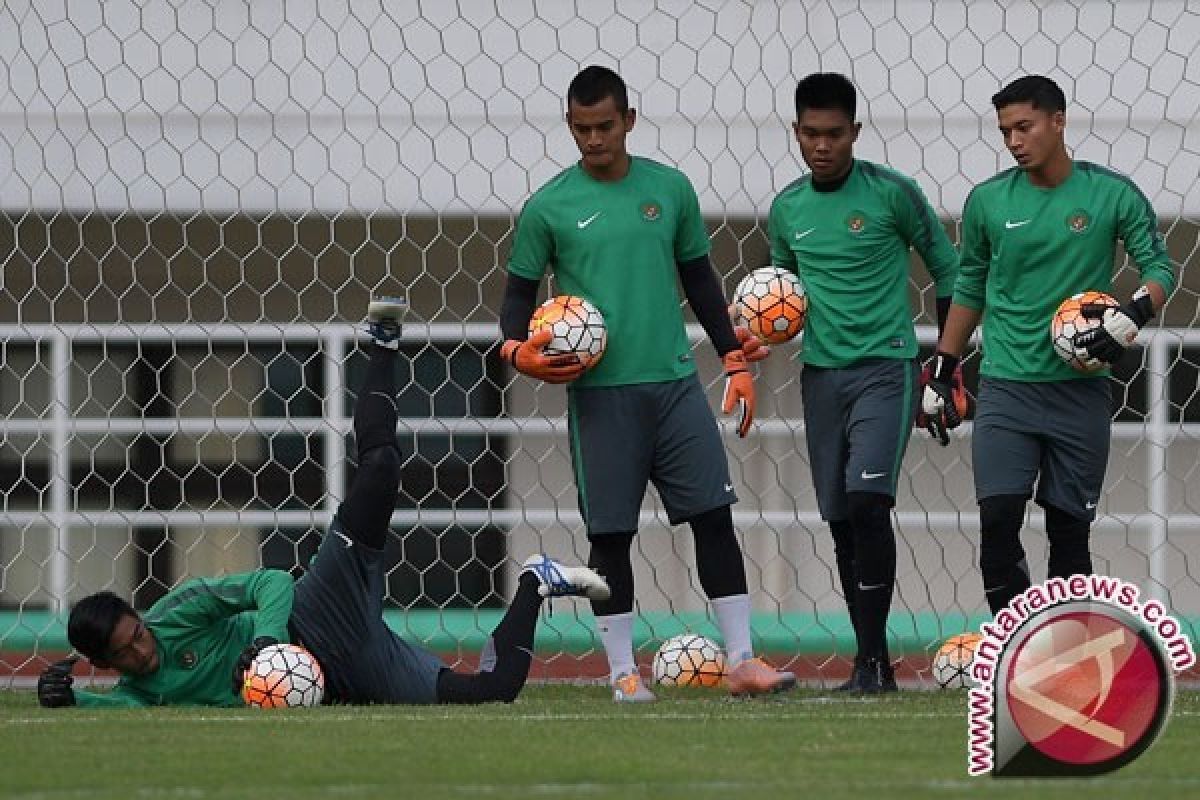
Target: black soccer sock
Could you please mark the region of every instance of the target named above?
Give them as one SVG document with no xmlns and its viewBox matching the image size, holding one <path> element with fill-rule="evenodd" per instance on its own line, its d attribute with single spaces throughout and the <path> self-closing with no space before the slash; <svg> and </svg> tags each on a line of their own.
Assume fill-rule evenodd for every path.
<svg viewBox="0 0 1200 800">
<path fill-rule="evenodd" d="M 835 561 L 839 580 L 851 622 L 857 636 L 855 567 L 853 530 L 848 519 L 828 522 L 833 537 Z"/>
<path fill-rule="evenodd" d="M 523 573 L 518 580 L 518 588 L 508 609 L 500 622 L 491 634 L 490 645 L 493 649 L 495 660 L 493 668 L 472 674 L 443 670 L 439 675 L 437 683 L 437 698 L 439 703 L 460 704 L 471 704 L 514 701 L 527 681 L 531 665 L 537 618 L 543 599 L 538 592 L 540 581 L 532 573 Z"/>
<path fill-rule="evenodd" d="M 1044 505 L 1046 530 L 1049 546 L 1048 577 L 1058 577 L 1065 578 L 1075 574 L 1092 574 L 1093 568 L 1089 547 L 1090 529 L 1091 525 L 1090 520 L 1073 515 L 1066 511 L 1051 505 Z"/>
<path fill-rule="evenodd" d="M 697 571 L 700 584 L 710 600 L 748 593 L 743 555 L 735 534 L 730 506 L 726 505 L 691 518 L 689 522 L 694 537 Z"/>
<path fill-rule="evenodd" d="M 386 446 L 396 447 L 396 429 L 397 423 L 395 370 L 398 353 L 388 348 L 372 345 L 370 349 L 370 358 L 365 377 L 356 400 L 353 423 L 358 457 L 377 447 Z"/>
<path fill-rule="evenodd" d="M 996 495 L 979 500 L 980 510 L 981 538 L 979 563 L 982 575 L 985 595 L 991 612 L 995 614 L 1031 585 L 1026 556 L 1020 541 L 1020 530 L 1023 524 L 1028 497 L 1024 495 Z"/>
<path fill-rule="evenodd" d="M 891 521 L 891 509 L 894 502 L 892 496 L 871 492 L 847 492 L 851 528 L 853 532 L 855 560 L 855 613 L 858 623 L 856 630 L 859 658 L 863 660 L 872 659 L 888 660 L 887 635 L 887 619 L 895 586 L 896 563 L 895 537 Z"/>
<path fill-rule="evenodd" d="M 353 424 L 357 453 L 357 469 L 346 500 L 338 507 L 337 520 L 345 534 L 373 549 L 380 550 L 384 548 L 400 480 L 402 460 L 396 440 L 397 412 L 395 402 L 396 384 L 395 375 L 396 351 L 381 346 L 372 346 L 367 373 L 356 401 Z"/>
<path fill-rule="evenodd" d="M 589 567 L 604 577 L 612 592 L 608 600 L 592 600 L 591 605 L 594 615 L 598 617 L 632 613 L 634 598 L 634 581 L 630 553 L 634 533 L 587 534 L 591 547 L 588 562 Z"/>
</svg>

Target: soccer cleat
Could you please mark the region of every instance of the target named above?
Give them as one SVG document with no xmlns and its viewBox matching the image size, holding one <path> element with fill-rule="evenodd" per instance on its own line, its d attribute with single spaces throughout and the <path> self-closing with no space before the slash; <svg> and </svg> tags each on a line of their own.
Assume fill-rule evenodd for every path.
<svg viewBox="0 0 1200 800">
<path fill-rule="evenodd" d="M 567 566 L 550 558 L 544 554 L 536 554 L 529 557 L 523 564 L 522 573 L 529 572 L 541 582 L 538 591 L 542 597 L 549 598 L 568 596 L 584 596 L 591 600 L 607 600 L 611 594 L 610 588 L 604 578 L 586 566 Z"/>
<path fill-rule="evenodd" d="M 740 662 L 726 673 L 725 684 L 734 696 L 752 696 L 788 690 L 796 686 L 796 676 L 791 672 L 776 670 L 760 658 L 751 658 Z"/>
<path fill-rule="evenodd" d="M 898 692 L 898 686 L 895 680 L 894 670 L 890 664 L 880 659 L 870 659 L 862 660 L 856 659 L 853 671 L 849 679 L 833 690 L 837 692 L 872 694 Z"/>
<path fill-rule="evenodd" d="M 639 673 L 635 671 L 617 677 L 612 684 L 614 702 L 635 704 L 655 702 L 657 698 L 646 686 Z"/>
<path fill-rule="evenodd" d="M 395 350 L 399 349 L 404 317 L 408 307 L 406 299 L 398 297 L 385 297 L 374 298 L 368 305 L 368 321 L 367 330 L 378 345 Z"/>
</svg>

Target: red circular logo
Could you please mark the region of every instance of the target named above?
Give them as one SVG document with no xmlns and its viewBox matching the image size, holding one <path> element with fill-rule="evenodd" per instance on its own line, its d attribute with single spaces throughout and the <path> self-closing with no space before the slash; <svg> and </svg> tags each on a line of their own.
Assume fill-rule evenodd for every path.
<svg viewBox="0 0 1200 800">
<path fill-rule="evenodd" d="M 1163 673 L 1152 644 L 1144 640 L 1143 635 L 1112 615 L 1090 611 L 1076 611 L 1055 616 L 1035 628 L 1021 643 L 1010 663 L 1004 684 L 1013 722 L 1028 743 L 1049 758 L 1065 764 L 1092 765 L 1118 759 L 1138 747 L 1162 718 Z"/>
</svg>

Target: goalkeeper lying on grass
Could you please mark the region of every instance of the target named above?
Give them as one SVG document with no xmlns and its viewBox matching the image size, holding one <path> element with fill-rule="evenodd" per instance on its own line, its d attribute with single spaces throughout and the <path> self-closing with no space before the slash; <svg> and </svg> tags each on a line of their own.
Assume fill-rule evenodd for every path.
<svg viewBox="0 0 1200 800">
<path fill-rule="evenodd" d="M 73 690 L 71 673 L 75 657 L 49 666 L 37 683 L 42 706 L 122 707 L 160 705 L 239 706 L 243 674 L 261 648 L 285 640 L 305 646 L 321 664 L 326 676 L 326 702 L 410 704 L 512 702 L 524 686 L 529 672 L 537 615 L 545 598 L 574 595 L 601 601 L 610 595 L 608 584 L 590 568 L 564 566 L 540 554 L 526 560 L 512 604 L 484 647 L 477 674 L 450 671 L 437 657 L 392 632 L 382 619 L 385 573 L 384 547 L 400 479 L 401 456 L 396 442 L 395 369 L 405 305 L 402 300 L 383 299 L 371 302 L 368 327 L 375 342 L 354 417 L 359 472 L 305 576 L 295 583 L 286 571 L 264 570 L 222 578 L 192 580 L 170 592 L 142 616 L 118 595 L 103 591 L 81 600 L 70 613 L 68 635 L 71 645 L 97 667 L 116 670 L 122 677 L 109 694 Z"/>
</svg>

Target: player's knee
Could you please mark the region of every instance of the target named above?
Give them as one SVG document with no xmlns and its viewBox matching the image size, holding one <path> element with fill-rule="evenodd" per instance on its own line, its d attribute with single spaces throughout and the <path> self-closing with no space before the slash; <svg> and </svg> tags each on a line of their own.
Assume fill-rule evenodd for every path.
<svg viewBox="0 0 1200 800">
<path fill-rule="evenodd" d="M 1068 577 L 1074 574 L 1089 574 L 1093 571 L 1090 555 L 1090 533 L 1091 523 L 1089 519 L 1077 516 L 1057 507 L 1046 505 L 1045 509 L 1046 529 L 1049 547 L 1048 577 Z"/>
<path fill-rule="evenodd" d="M 593 614 L 600 616 L 606 616 L 631 612 L 633 607 L 634 589 L 633 573 L 630 552 L 634 533 L 589 534 L 588 538 L 591 546 L 588 562 L 589 567 L 604 577 L 610 587 L 611 593 L 609 599 L 602 601 L 592 600 Z"/>
<path fill-rule="evenodd" d="M 980 549 L 980 567 L 986 579 L 991 574 L 1006 573 L 1026 557 L 1020 541 L 1020 530 L 1023 523 L 1027 498 L 1022 495 L 999 495 L 980 499 L 981 544 Z"/>
<path fill-rule="evenodd" d="M 894 502 L 892 496 L 871 492 L 848 492 L 847 497 L 853 539 L 855 574 L 860 582 L 871 584 L 890 583 L 894 578 L 896 562 L 895 538 L 891 518 L 891 509 Z"/>
<path fill-rule="evenodd" d="M 854 550 L 853 541 L 853 530 L 849 520 L 833 520 L 828 523 L 834 543 L 835 557 L 853 557 Z"/>
<path fill-rule="evenodd" d="M 891 516 L 891 510 L 894 504 L 894 498 L 889 495 L 873 492 L 847 492 L 850 530 L 854 539 L 855 549 L 872 547 L 885 540 L 894 539 Z"/>
</svg>

